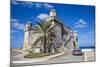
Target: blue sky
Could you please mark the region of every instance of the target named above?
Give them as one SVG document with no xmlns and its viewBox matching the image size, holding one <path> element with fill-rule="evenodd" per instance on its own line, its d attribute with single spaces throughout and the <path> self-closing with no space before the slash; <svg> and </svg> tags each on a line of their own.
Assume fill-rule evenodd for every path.
<svg viewBox="0 0 100 67">
<path fill-rule="evenodd" d="M 10 35 L 11 43 L 11 47 L 16 48 L 18 48 L 23 47 L 24 33 L 24 28 L 26 23 L 31 22 L 32 22 L 33 25 L 36 25 L 36 22 L 39 21 L 40 21 L 48 17 L 49 15 L 50 9 L 55 9 L 57 13 L 57 17 L 61 20 L 64 25 L 66 25 L 70 26 L 73 30 L 78 32 L 78 43 L 80 47 L 84 47 L 93 46 L 95 45 L 94 39 L 95 40 L 94 34 L 95 34 L 95 7 L 93 6 L 89 6 L 77 5 L 61 4 L 47 3 L 27 2 L 20 2 L 12 0 L 11 3 L 11 37 Z"/>
</svg>

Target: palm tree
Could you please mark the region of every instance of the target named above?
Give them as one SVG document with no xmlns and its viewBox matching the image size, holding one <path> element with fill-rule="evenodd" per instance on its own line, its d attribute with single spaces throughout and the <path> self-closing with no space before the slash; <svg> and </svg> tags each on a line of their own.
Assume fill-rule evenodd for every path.
<svg viewBox="0 0 100 67">
<path fill-rule="evenodd" d="M 44 48 L 44 52 L 50 51 L 49 52 L 51 51 L 47 48 L 51 48 L 50 47 L 52 44 L 51 45 L 52 39 L 55 37 L 51 35 L 51 31 L 53 30 L 56 25 L 53 25 L 49 22 L 40 22 L 42 23 L 37 23 L 38 25 L 38 27 L 32 29 L 36 32 L 33 33 L 38 33 L 42 35 L 40 37 L 36 39 L 35 44 L 34 42 L 33 47 L 36 46 L 39 41 L 43 42 L 42 43 L 41 46 L 42 44 Z"/>
</svg>

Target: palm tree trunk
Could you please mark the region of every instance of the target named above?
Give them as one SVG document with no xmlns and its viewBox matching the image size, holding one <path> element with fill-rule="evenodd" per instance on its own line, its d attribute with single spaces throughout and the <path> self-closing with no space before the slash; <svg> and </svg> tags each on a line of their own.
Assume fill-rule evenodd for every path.
<svg viewBox="0 0 100 67">
<path fill-rule="evenodd" d="M 46 37 L 44 37 L 44 53 L 46 53 Z"/>
<path fill-rule="evenodd" d="M 73 42 L 74 50 L 76 47 L 75 41 L 74 40 Z"/>
</svg>

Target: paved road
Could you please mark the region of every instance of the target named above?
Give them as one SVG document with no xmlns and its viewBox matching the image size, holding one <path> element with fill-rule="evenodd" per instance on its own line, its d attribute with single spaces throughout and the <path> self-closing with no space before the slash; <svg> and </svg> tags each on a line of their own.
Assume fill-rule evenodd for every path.
<svg viewBox="0 0 100 67">
<path fill-rule="evenodd" d="M 28 66 L 32 65 L 36 65 L 40 64 L 38 65 L 43 64 L 48 64 L 59 63 L 63 63 L 76 62 L 82 62 L 83 60 L 83 56 L 74 56 L 70 54 L 64 54 L 64 55 L 54 58 L 51 59 L 46 61 L 40 62 L 36 63 L 38 62 L 32 63 L 27 63 L 15 64 L 14 65 L 19 66 L 30 65 Z"/>
</svg>

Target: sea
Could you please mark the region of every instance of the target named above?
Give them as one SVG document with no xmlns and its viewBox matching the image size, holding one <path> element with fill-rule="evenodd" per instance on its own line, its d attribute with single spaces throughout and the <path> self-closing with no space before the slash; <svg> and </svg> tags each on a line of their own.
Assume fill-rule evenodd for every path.
<svg viewBox="0 0 100 67">
<path fill-rule="evenodd" d="M 80 47 L 80 48 L 82 52 L 91 51 L 95 51 L 95 46 L 89 46 L 87 47 Z"/>
</svg>

